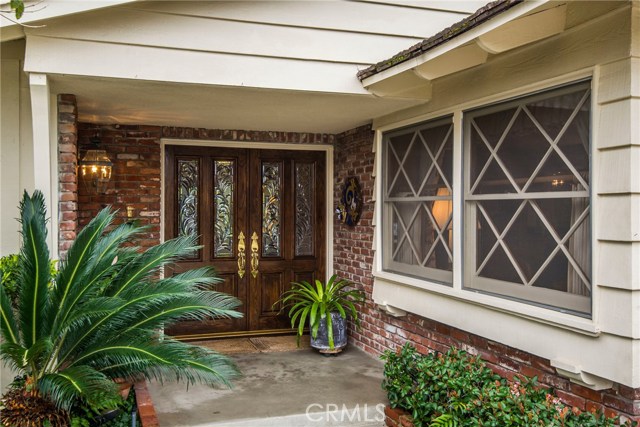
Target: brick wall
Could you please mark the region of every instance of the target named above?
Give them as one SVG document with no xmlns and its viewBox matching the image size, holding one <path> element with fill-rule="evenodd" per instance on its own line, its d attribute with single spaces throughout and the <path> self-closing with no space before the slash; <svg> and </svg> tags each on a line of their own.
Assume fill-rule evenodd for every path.
<svg viewBox="0 0 640 427">
<path fill-rule="evenodd" d="M 96 136 L 100 139 L 100 149 L 105 149 L 113 163 L 112 176 L 105 194 L 90 194 L 80 180 L 78 203 L 78 219 L 80 229 L 84 226 L 103 208 L 110 205 L 117 212 L 114 224 L 120 224 L 129 220 L 135 220 L 148 227 L 147 231 L 137 239 L 136 244 L 143 248 L 148 248 L 160 242 L 161 177 L 160 140 L 162 130 L 160 126 L 126 125 L 103 125 L 80 123 L 78 127 L 79 147 L 81 157 L 91 146 L 90 139 Z M 131 210 L 132 216 L 128 217 L 127 207 Z"/>
<path fill-rule="evenodd" d="M 57 97 L 58 107 L 58 166 L 59 180 L 58 184 L 59 196 L 59 229 L 58 233 L 59 251 L 61 257 L 65 255 L 72 242 L 75 238 L 78 226 L 77 212 L 78 190 L 78 178 L 76 173 L 77 163 L 77 108 L 75 95 L 62 94 Z"/>
<path fill-rule="evenodd" d="M 409 340 L 422 354 L 430 350 L 445 351 L 452 346 L 462 348 L 473 354 L 479 354 L 496 373 L 510 379 L 517 373 L 529 376 L 537 376 L 542 384 L 554 388 L 558 397 L 568 404 L 583 410 L 601 410 L 610 415 L 618 414 L 640 418 L 640 389 L 634 389 L 618 384 L 609 390 L 595 391 L 572 383 L 566 379 L 558 376 L 547 360 L 423 317 L 411 314 L 401 318 L 395 318 L 377 309 L 372 302 L 373 279 L 371 274 L 373 259 L 372 243 L 374 230 L 372 222 L 374 205 L 372 201 L 374 181 L 371 175 L 374 167 L 373 134 L 369 127 L 362 127 L 336 136 L 335 167 L 335 186 L 334 205 L 338 203 L 342 184 L 347 176 L 355 176 L 359 178 L 364 200 L 362 220 L 353 228 L 340 223 L 334 218 L 334 269 L 335 273 L 354 282 L 366 295 L 366 302 L 360 309 L 362 330 L 350 329 L 350 342 L 372 354 L 379 355 L 386 349 L 395 350 Z"/>
<path fill-rule="evenodd" d="M 161 190 L 161 138 L 229 141 L 231 146 L 234 141 L 245 141 L 291 143 L 329 144 L 334 142 L 334 135 L 325 134 L 263 131 L 204 129 L 135 125 L 112 125 L 79 123 L 78 128 L 78 137 L 80 156 L 91 147 L 90 139 L 97 136 L 100 140 L 100 148 L 106 150 L 113 164 L 112 177 L 105 194 L 90 194 L 80 182 L 78 193 L 77 217 L 79 229 L 84 226 L 103 208 L 109 205 L 118 212 L 114 223 L 118 224 L 133 219 L 149 227 L 147 232 L 136 241 L 137 245 L 146 248 L 160 243 Z M 134 211 L 132 217 L 127 217 L 127 206 Z M 60 179 L 65 179 L 63 174 Z"/>
</svg>

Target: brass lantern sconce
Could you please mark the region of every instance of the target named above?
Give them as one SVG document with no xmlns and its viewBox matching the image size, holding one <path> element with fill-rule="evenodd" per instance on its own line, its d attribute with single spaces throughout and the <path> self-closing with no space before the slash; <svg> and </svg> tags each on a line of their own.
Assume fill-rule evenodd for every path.
<svg viewBox="0 0 640 427">
<path fill-rule="evenodd" d="M 90 141 L 93 147 L 86 152 L 83 158 L 79 162 L 81 178 L 88 193 L 105 194 L 111 177 L 113 164 L 107 154 L 106 150 L 98 148 L 101 140 L 97 134 Z"/>
</svg>

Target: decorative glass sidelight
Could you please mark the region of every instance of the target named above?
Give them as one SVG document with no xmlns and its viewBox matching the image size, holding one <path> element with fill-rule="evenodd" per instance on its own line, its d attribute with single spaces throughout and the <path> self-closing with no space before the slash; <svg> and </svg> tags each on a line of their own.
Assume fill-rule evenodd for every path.
<svg viewBox="0 0 640 427">
<path fill-rule="evenodd" d="M 213 253 L 216 258 L 224 258 L 233 257 L 234 231 L 233 205 L 234 195 L 234 162 L 230 160 L 215 160 L 214 165 L 214 247 Z"/>
<path fill-rule="evenodd" d="M 199 234 L 198 223 L 198 195 L 199 173 L 199 161 L 195 159 L 178 159 L 178 236 L 195 235 Z M 197 251 L 194 251 L 191 258 L 197 257 Z"/>
<path fill-rule="evenodd" d="M 311 163 L 298 163 L 295 167 L 295 254 L 297 256 L 308 256 L 314 254 L 314 223 L 313 219 L 314 181 L 314 165 Z"/>
<path fill-rule="evenodd" d="M 277 257 L 281 256 L 281 229 L 280 225 L 281 221 L 281 163 L 266 162 L 262 164 L 262 256 L 267 257 Z"/>
</svg>

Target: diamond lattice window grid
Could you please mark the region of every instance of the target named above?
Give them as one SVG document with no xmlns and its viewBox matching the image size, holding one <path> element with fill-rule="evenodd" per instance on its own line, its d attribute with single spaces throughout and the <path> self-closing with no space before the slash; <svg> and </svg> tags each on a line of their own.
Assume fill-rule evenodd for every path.
<svg viewBox="0 0 640 427">
<path fill-rule="evenodd" d="M 433 279 L 451 284 L 453 259 L 452 246 L 452 163 L 453 127 L 450 117 L 394 132 L 385 136 L 385 175 L 384 194 L 385 218 L 384 227 L 390 244 L 385 246 L 384 257 L 385 269 Z M 444 270 L 446 274 L 439 273 L 434 270 Z"/>
<path fill-rule="evenodd" d="M 465 286 L 547 305 L 558 306 L 584 312 L 590 311 L 591 280 L 589 153 L 590 84 L 583 83 L 476 110 L 465 115 L 466 150 L 465 197 L 468 213 L 465 217 L 469 242 L 464 246 L 474 265 L 465 267 Z"/>
</svg>

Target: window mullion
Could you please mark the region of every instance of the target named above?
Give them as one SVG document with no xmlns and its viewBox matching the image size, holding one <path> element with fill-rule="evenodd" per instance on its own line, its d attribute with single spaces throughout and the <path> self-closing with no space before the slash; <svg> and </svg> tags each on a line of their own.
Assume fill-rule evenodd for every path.
<svg viewBox="0 0 640 427">
<path fill-rule="evenodd" d="M 463 160 L 464 143 L 463 142 L 463 118 L 462 111 L 455 111 L 453 117 L 452 180 L 452 239 L 453 289 L 462 289 L 463 285 L 463 266 L 462 259 L 464 236 L 462 225 L 463 221 L 463 209 L 465 192 L 464 189 L 463 171 L 464 167 Z"/>
</svg>

